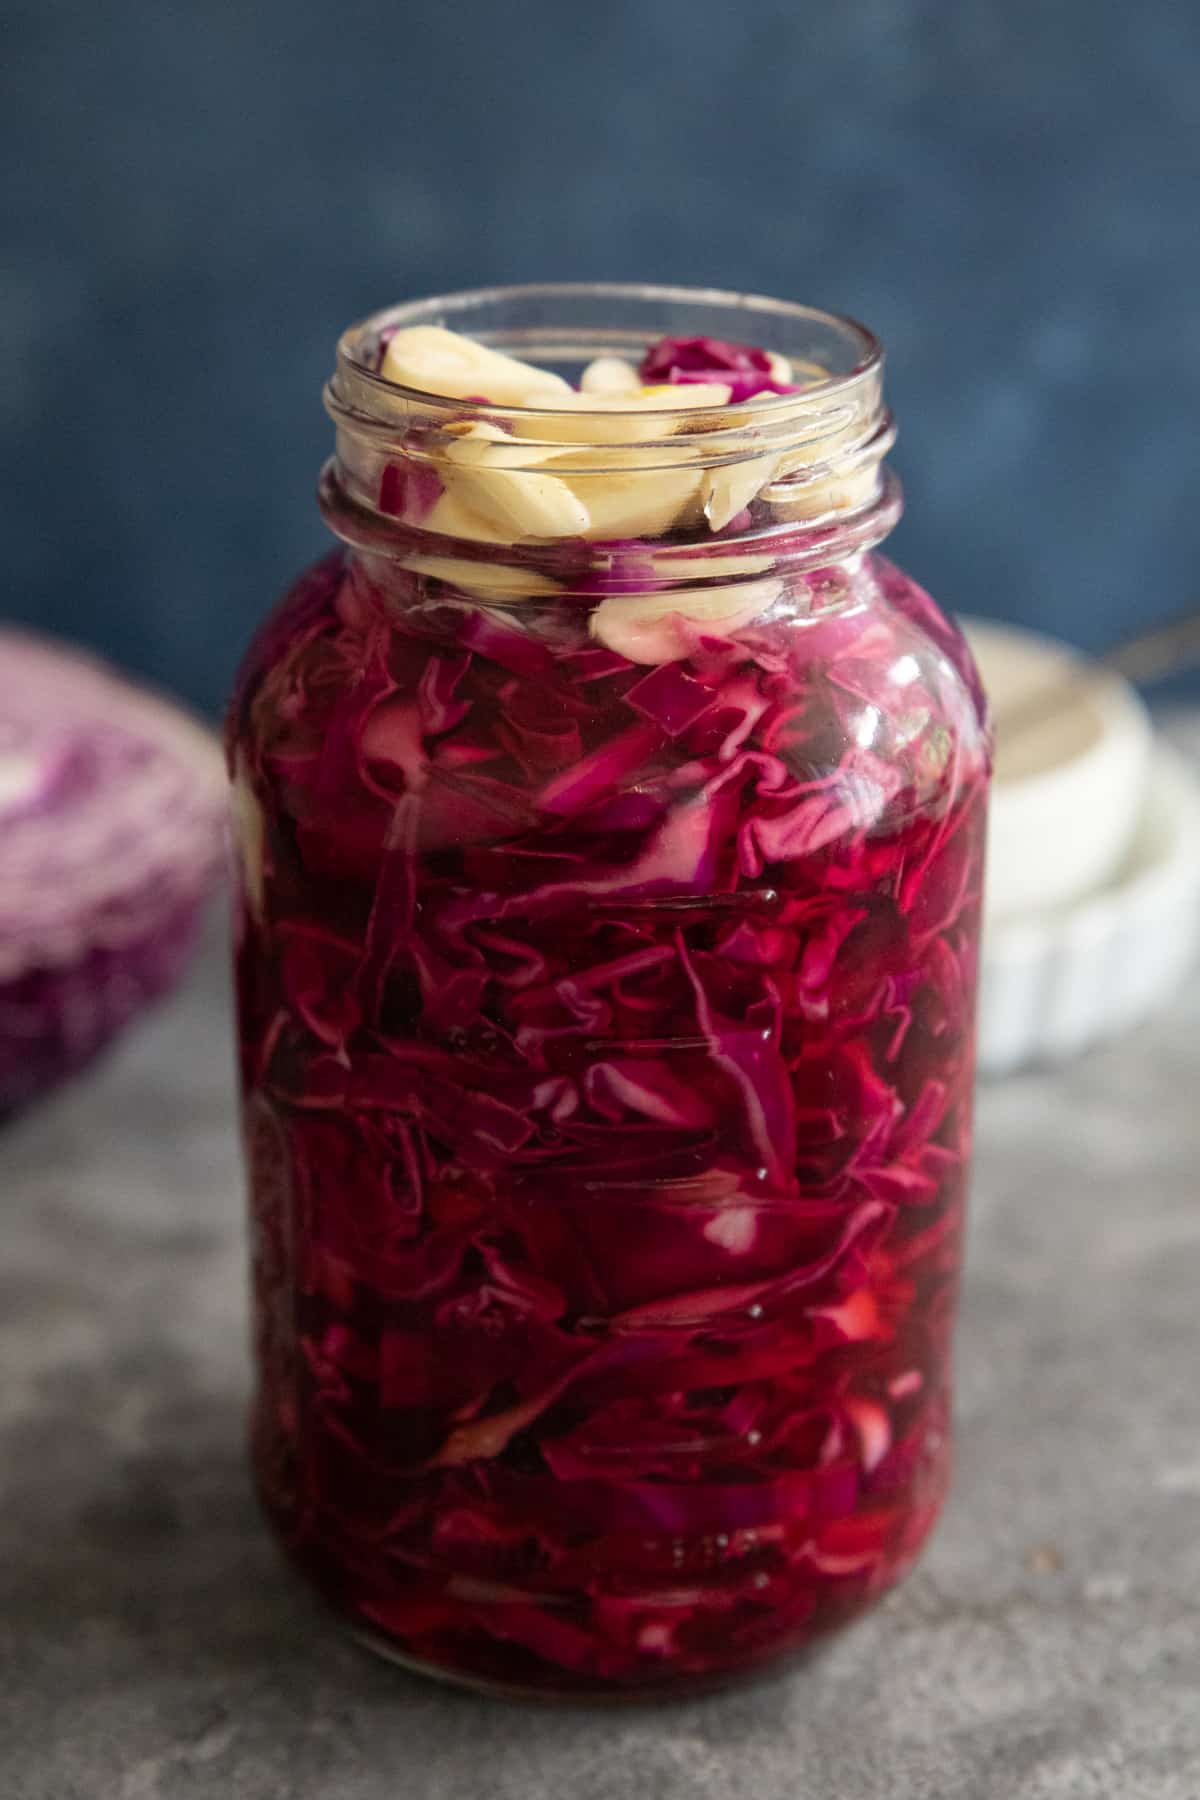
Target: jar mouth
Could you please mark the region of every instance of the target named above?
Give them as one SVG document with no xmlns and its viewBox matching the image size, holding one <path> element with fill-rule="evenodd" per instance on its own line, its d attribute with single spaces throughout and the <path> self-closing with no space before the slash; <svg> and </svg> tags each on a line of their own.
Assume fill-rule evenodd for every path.
<svg viewBox="0 0 1200 1800">
<path fill-rule="evenodd" d="M 340 535 L 358 542 L 406 527 L 432 535 L 489 545 L 494 556 L 506 545 L 653 543 L 670 556 L 683 546 L 706 557 L 780 530 L 806 533 L 807 556 L 879 541 L 899 514 L 898 488 L 882 466 L 896 434 L 882 394 L 883 350 L 875 336 L 851 318 L 790 302 L 720 290 L 618 283 L 549 283 L 460 291 L 378 310 L 343 333 L 324 401 L 337 432 L 325 507 Z M 663 338 L 714 338 L 788 357 L 803 385 L 724 403 L 710 397 L 657 407 L 583 393 L 578 379 L 595 357 L 619 355 L 632 363 Z M 393 382 L 380 373 L 387 343 L 395 331 L 421 325 L 446 328 L 566 378 L 573 394 L 532 406 L 435 393 Z"/>
<path fill-rule="evenodd" d="M 851 317 L 789 301 L 721 289 L 627 283 L 541 283 L 454 291 L 378 310 L 345 330 L 338 343 L 339 375 L 379 397 L 383 414 L 393 418 L 397 399 L 404 396 L 419 409 L 470 411 L 472 403 L 383 379 L 377 368 L 389 332 L 418 325 L 439 325 L 472 337 L 488 346 L 556 372 L 577 371 L 597 357 L 618 356 L 637 362 L 649 344 L 661 336 L 714 336 L 752 345 L 828 370 L 793 394 L 765 393 L 720 407 L 720 418 L 727 429 L 760 423 L 764 414 L 775 417 L 851 399 L 851 391 L 880 380 L 884 347 L 869 329 Z M 689 416 L 672 409 L 623 408 L 614 405 L 593 409 L 573 407 L 568 412 L 584 442 L 589 418 L 602 419 L 608 428 L 622 416 L 636 417 L 643 430 L 647 421 L 661 418 L 664 436 L 688 435 Z M 567 408 L 479 405 L 480 412 L 518 416 L 528 424 L 540 417 L 562 418 Z M 596 324 L 597 312 L 611 322 Z"/>
</svg>

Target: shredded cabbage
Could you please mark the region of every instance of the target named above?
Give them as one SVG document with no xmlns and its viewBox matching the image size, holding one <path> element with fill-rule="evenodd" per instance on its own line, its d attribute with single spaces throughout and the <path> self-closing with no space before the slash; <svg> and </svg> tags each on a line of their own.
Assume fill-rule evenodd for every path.
<svg viewBox="0 0 1200 1800">
<path fill-rule="evenodd" d="M 738 1671 L 848 1617 L 899 1576 L 928 1533 L 946 1485 L 949 1356 L 970 1123 L 972 1020 L 987 768 L 978 692 L 962 643 L 917 587 L 878 559 L 859 572 L 856 603 L 805 617 L 785 608 L 649 670 L 589 640 L 585 612 L 555 599 L 489 608 L 449 583 L 392 569 L 387 592 L 337 553 L 302 582 L 251 654 L 231 718 L 230 757 L 259 818 L 257 902 L 249 878 L 238 952 L 261 1382 L 256 1431 L 262 1489 L 293 1553 L 329 1595 L 413 1660 L 481 1679 L 555 1690 L 694 1685 Z"/>
<path fill-rule="evenodd" d="M 738 344 L 708 336 L 686 338 L 664 337 L 648 348 L 639 367 L 640 378 L 645 383 L 693 384 L 726 383 L 730 388 L 730 402 L 739 403 L 761 393 L 785 393 L 795 391 L 798 384 L 778 379 L 778 363 L 762 348 Z"/>
</svg>

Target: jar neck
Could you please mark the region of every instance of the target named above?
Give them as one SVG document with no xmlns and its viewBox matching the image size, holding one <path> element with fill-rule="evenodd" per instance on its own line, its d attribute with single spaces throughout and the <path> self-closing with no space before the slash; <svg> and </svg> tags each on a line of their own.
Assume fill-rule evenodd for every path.
<svg viewBox="0 0 1200 1800">
<path fill-rule="evenodd" d="M 335 452 L 322 474 L 320 497 L 324 518 L 342 540 L 374 562 L 428 571 L 453 562 L 515 598 L 548 582 L 563 595 L 592 595 L 759 581 L 767 571 L 800 573 L 854 561 L 884 538 L 901 514 L 900 486 L 882 463 L 895 438 L 882 390 L 882 351 L 870 334 L 849 320 L 780 303 L 678 290 L 601 286 L 497 290 L 445 297 L 375 314 L 343 335 L 325 401 L 335 425 Z M 387 382 L 378 372 L 388 337 L 407 325 L 432 322 L 448 325 L 521 358 L 568 374 L 600 355 L 638 357 L 656 335 L 686 331 L 759 344 L 819 373 L 796 392 L 762 394 L 736 404 L 629 411 L 613 406 L 497 406 L 484 399 L 452 399 Z"/>
</svg>

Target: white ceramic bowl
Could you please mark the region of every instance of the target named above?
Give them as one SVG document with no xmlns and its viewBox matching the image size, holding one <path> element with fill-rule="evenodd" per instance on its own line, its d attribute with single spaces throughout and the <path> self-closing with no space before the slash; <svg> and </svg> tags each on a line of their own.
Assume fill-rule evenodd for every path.
<svg viewBox="0 0 1200 1800">
<path fill-rule="evenodd" d="M 1152 732 L 1145 705 L 1128 683 L 1041 634 L 984 620 L 967 620 L 964 625 L 996 719 L 996 764 L 989 819 L 986 913 L 989 921 L 1012 919 L 1068 904 L 1102 888 L 1113 879 L 1129 851 L 1143 799 Z"/>
<path fill-rule="evenodd" d="M 1123 866 L 1103 890 L 1069 904 L 1017 918 L 989 918 L 985 927 L 980 993 L 979 1064 L 982 1074 L 1001 1075 L 1027 1065 L 1064 1059 L 1142 1019 L 1178 988 L 1200 945 L 1200 781 L 1192 763 L 1160 743 L 1152 751 L 1133 841 Z"/>
</svg>

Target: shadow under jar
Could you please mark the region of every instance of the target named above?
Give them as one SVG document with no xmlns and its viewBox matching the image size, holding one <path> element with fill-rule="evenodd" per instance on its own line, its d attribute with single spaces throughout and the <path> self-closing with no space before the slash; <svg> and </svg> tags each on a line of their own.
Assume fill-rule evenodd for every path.
<svg viewBox="0 0 1200 1800">
<path fill-rule="evenodd" d="M 340 547 L 300 579 L 259 633 L 243 668 L 228 724 L 241 871 L 237 963 L 258 1374 L 253 1450 L 266 1509 L 293 1559 L 364 1637 L 412 1667 L 507 1692 L 631 1696 L 715 1686 L 799 1647 L 873 1603 L 911 1566 L 936 1517 L 948 1483 L 951 1345 L 968 1155 L 989 733 L 963 639 L 923 592 L 874 550 L 899 515 L 878 344 L 853 322 L 782 303 L 672 289 L 546 287 L 457 295 L 382 312 L 344 335 L 326 400 L 338 434 L 320 500 Z M 826 370 L 803 389 L 696 412 L 563 412 L 449 399 L 383 381 L 377 370 L 391 332 L 438 323 L 570 376 L 597 354 L 638 356 L 660 333 L 712 335 L 768 347 Z"/>
</svg>

